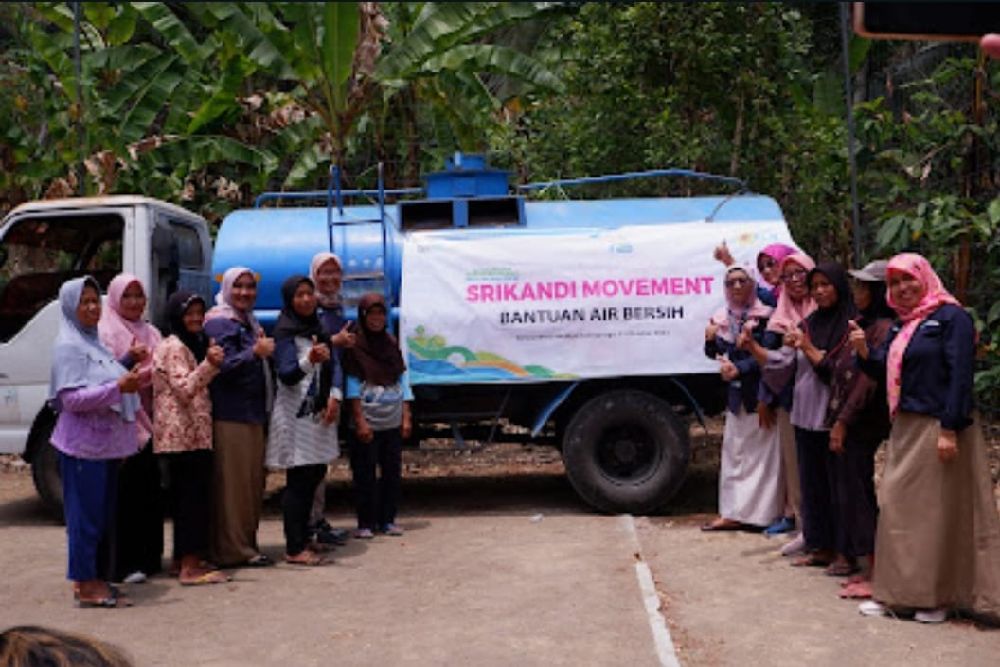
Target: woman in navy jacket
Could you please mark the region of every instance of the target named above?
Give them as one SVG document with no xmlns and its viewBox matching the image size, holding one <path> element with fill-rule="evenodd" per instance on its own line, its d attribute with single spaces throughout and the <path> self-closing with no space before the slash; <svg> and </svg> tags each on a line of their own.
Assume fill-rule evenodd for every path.
<svg viewBox="0 0 1000 667">
<path fill-rule="evenodd" d="M 850 336 L 863 370 L 876 378 L 885 373 L 889 408 L 892 424 L 881 490 L 873 576 L 873 600 L 861 603 L 859 610 L 866 615 L 883 615 L 889 607 L 897 612 L 915 610 L 916 621 L 942 622 L 952 610 L 967 610 L 1000 620 L 1000 528 L 984 442 L 973 408 L 972 384 L 975 335 L 972 320 L 953 296 L 947 292 L 925 257 L 910 253 L 894 256 L 887 266 L 888 302 L 899 316 L 882 346 L 869 351 L 863 331 L 854 325 Z"/>
</svg>

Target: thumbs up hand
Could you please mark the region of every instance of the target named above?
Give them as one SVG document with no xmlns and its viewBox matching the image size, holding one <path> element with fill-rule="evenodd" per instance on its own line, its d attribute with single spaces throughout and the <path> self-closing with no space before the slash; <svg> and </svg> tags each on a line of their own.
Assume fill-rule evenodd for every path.
<svg viewBox="0 0 1000 667">
<path fill-rule="evenodd" d="M 864 330 L 858 324 L 855 320 L 848 320 L 848 339 L 856 354 L 863 359 L 867 359 L 869 355 L 869 350 Z"/>
<path fill-rule="evenodd" d="M 727 267 L 735 263 L 735 261 L 729 250 L 724 239 L 714 250 L 713 254 L 713 258 L 722 263 Z"/>
<path fill-rule="evenodd" d="M 133 338 L 128 353 L 132 360 L 137 364 L 141 364 L 149 358 L 150 352 L 148 348 L 144 343 L 140 343 L 134 336 Z"/>
<path fill-rule="evenodd" d="M 214 338 L 210 338 L 208 347 L 206 351 L 206 360 L 211 364 L 217 368 L 220 367 L 224 359 L 224 351 L 222 347 L 217 344 Z"/>
<path fill-rule="evenodd" d="M 312 345 L 308 356 L 309 362 L 314 364 L 323 363 L 330 359 L 330 348 L 324 343 L 320 343 L 315 335 L 312 338 Z"/>
<path fill-rule="evenodd" d="M 275 344 L 274 339 L 267 337 L 263 330 L 259 330 L 257 340 L 253 348 L 254 354 L 261 359 L 270 357 L 273 353 Z"/>
<path fill-rule="evenodd" d="M 336 334 L 331 337 L 330 341 L 332 345 L 336 347 L 347 348 L 353 347 L 356 341 L 356 334 L 349 332 L 350 323 L 345 323 L 341 330 Z"/>
</svg>

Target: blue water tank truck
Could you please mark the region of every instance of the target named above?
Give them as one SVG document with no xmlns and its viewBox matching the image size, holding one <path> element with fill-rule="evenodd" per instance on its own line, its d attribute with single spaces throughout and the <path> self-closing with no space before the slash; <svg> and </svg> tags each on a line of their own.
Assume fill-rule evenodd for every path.
<svg viewBox="0 0 1000 667">
<path fill-rule="evenodd" d="M 274 324 L 281 306 L 280 285 L 289 274 L 307 272 L 313 254 L 328 249 L 341 257 L 344 267 L 343 295 L 349 315 L 362 292 L 382 291 L 404 351 L 415 396 L 414 415 L 419 433 L 435 426 L 449 428 L 460 448 L 474 435 L 480 441 L 496 437 L 502 424 L 527 428 L 525 439 L 553 442 L 561 451 L 569 480 L 582 499 L 599 511 L 646 513 L 662 508 L 682 484 L 689 459 L 689 421 L 723 409 L 718 363 L 703 356 L 703 330 L 711 314 L 723 303 L 721 266 L 712 257 L 713 248 L 724 239 L 737 259 L 753 262 L 759 249 L 770 242 L 792 242 L 783 214 L 774 199 L 749 192 L 741 180 L 680 170 L 665 170 L 527 184 L 511 188 L 507 171 L 491 168 L 481 156 L 455 154 L 443 171 L 426 175 L 423 188 L 396 190 L 377 189 L 343 190 L 335 169 L 327 191 L 263 193 L 252 208 L 226 215 L 216 240 L 212 268 L 217 280 L 228 266 L 248 266 L 259 274 L 257 316 L 267 329 Z M 581 185 L 660 177 L 712 179 L 731 192 L 725 195 L 585 200 L 551 198 Z"/>
</svg>

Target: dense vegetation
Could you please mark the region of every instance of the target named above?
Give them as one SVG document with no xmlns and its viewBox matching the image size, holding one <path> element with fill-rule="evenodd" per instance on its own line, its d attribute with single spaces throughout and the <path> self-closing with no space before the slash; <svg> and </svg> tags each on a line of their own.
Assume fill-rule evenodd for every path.
<svg viewBox="0 0 1000 667">
<path fill-rule="evenodd" d="M 838 4 L 832 3 L 222 3 L 82 2 L 80 78 L 74 68 L 72 3 L 6 3 L 0 6 L 0 210 L 32 198 L 75 193 L 139 192 L 181 203 L 215 220 L 265 189 L 324 187 L 330 164 L 342 165 L 350 185 L 371 185 L 376 163 L 384 162 L 389 186 L 411 185 L 454 150 L 489 151 L 494 163 L 510 168 L 520 181 L 675 166 L 739 177 L 780 202 L 800 243 L 816 255 L 850 259 L 852 245 L 847 130 Z M 1000 144 L 997 128 L 1000 64 L 984 62 L 972 45 L 872 42 L 853 38 L 850 47 L 863 260 L 906 248 L 926 253 L 978 317 L 984 369 L 977 377 L 982 398 L 998 404 L 1000 302 L 993 297 L 1000 287 Z M 653 181 L 633 187 L 632 193 L 697 192 L 706 186 L 696 182 Z M 590 197 L 612 194 L 606 187 L 582 192 Z"/>
</svg>

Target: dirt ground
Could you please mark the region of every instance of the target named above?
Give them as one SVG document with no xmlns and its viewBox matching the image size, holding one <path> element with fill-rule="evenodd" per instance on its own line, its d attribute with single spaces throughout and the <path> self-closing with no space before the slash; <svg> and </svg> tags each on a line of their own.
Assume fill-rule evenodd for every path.
<svg viewBox="0 0 1000 667">
<path fill-rule="evenodd" d="M 124 647 L 139 665 L 383 665 L 387 664 L 566 665 L 658 665 L 652 633 L 635 574 L 638 562 L 648 563 L 678 658 L 683 665 L 1000 665 L 1000 632 L 958 619 L 934 628 L 910 622 L 860 617 L 854 603 L 837 598 L 837 579 L 791 567 L 777 552 L 781 542 L 750 533 L 702 534 L 696 527 L 715 511 L 720 426 L 714 421 L 707 432 L 693 428 L 692 464 L 687 480 L 667 513 L 634 521 L 637 543 L 622 529 L 624 518 L 595 515 L 578 500 L 563 475 L 558 453 L 547 447 L 496 444 L 476 453 L 455 451 L 447 441 L 429 441 L 422 450 L 406 452 L 402 524 L 408 533 L 402 538 L 350 543 L 334 553 L 335 564 L 310 571 L 281 565 L 269 569 L 236 571 L 232 584 L 185 589 L 163 576 L 129 588 L 137 606 L 124 610 L 76 610 L 66 582 L 64 529 L 47 517 L 35 495 L 28 470 L 9 458 L 0 462 L 0 568 L 9 575 L 0 580 L 0 627 L 33 622 L 98 636 Z M 280 558 L 282 544 L 279 503 L 282 477 L 272 474 L 260 537 L 265 552 Z M 348 474 L 343 462 L 332 470 L 328 502 L 335 525 L 350 526 Z M 996 481 L 1000 465 L 995 436 L 990 460 Z"/>
</svg>

